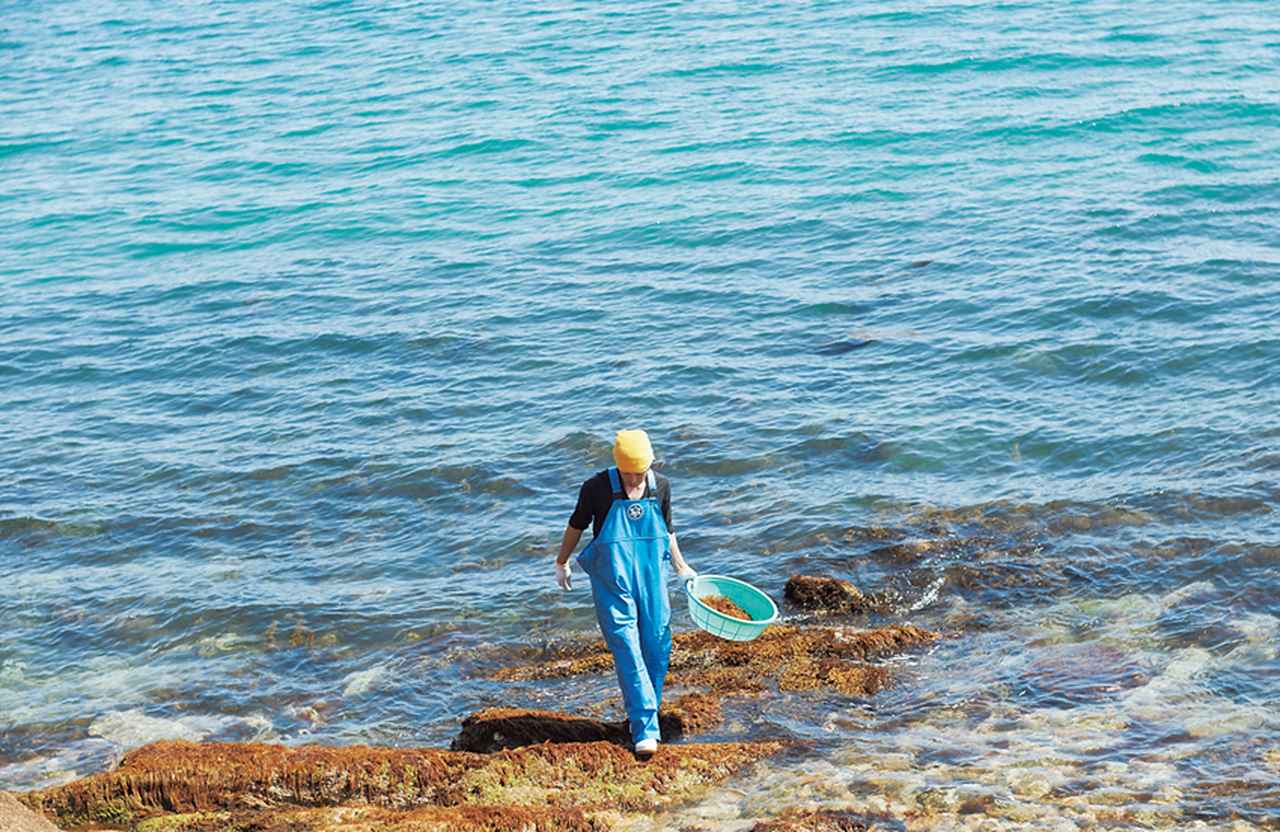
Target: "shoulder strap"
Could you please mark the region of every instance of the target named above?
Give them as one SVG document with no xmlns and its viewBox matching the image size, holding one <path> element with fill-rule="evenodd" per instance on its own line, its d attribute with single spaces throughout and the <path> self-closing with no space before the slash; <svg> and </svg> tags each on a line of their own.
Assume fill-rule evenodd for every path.
<svg viewBox="0 0 1280 832">
<path fill-rule="evenodd" d="M 608 471 L 612 492 L 614 495 L 623 494 L 623 490 L 621 481 L 618 472 L 616 468 L 610 467 Z"/>
<path fill-rule="evenodd" d="M 653 499 L 657 499 L 658 497 L 656 478 L 652 468 L 647 471 L 646 478 L 649 491 L 649 496 Z"/>
</svg>

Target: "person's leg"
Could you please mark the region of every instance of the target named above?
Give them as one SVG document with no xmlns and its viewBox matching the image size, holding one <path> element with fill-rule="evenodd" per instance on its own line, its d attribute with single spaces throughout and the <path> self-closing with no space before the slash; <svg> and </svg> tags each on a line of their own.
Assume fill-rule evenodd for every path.
<svg viewBox="0 0 1280 832">
<path fill-rule="evenodd" d="M 669 622 L 662 623 L 650 621 L 642 623 L 639 627 L 641 652 L 658 707 L 661 705 L 665 677 L 667 672 L 672 643 L 672 638 Z"/>
<path fill-rule="evenodd" d="M 629 595 L 593 579 L 592 588 L 597 618 L 602 634 L 613 656 L 619 684 L 628 718 L 633 742 L 659 738 L 658 717 L 658 698 L 653 686 L 651 673 L 646 666 L 637 619 L 635 600 Z"/>
</svg>

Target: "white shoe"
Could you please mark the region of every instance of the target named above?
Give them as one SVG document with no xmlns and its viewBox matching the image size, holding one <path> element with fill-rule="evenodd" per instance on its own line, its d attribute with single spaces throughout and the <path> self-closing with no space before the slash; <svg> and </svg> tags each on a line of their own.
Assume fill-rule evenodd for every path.
<svg viewBox="0 0 1280 832">
<path fill-rule="evenodd" d="M 658 746 L 658 741 L 653 739 L 645 739 L 636 743 L 634 747 L 636 756 L 642 759 L 648 759 L 656 753 Z"/>
</svg>

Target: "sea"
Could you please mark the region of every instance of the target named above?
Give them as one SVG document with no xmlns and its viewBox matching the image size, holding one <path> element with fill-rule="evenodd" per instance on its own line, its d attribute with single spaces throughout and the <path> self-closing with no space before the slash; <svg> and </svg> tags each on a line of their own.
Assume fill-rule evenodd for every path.
<svg viewBox="0 0 1280 832">
<path fill-rule="evenodd" d="M 879 2 L 540 2 L 0 0 L 0 789 L 34 789 L 110 768 L 130 749 L 161 739 L 447 747 L 464 716 L 484 706 L 587 708 L 617 696 L 612 679 L 495 683 L 485 662 L 596 633 L 585 576 L 561 592 L 552 563 L 581 482 L 608 465 L 615 430 L 645 428 L 672 486 L 674 526 L 695 570 L 744 578 L 772 595 L 793 624 L 814 620 L 781 602 L 790 575 L 828 575 L 895 598 L 894 608 L 843 625 L 914 624 L 944 633 L 938 644 L 891 659 L 892 688 L 868 699 L 785 693 L 729 706 L 713 740 L 789 737 L 808 749 L 766 763 L 644 828 L 741 829 L 790 809 L 869 812 L 910 829 L 1280 829 L 1280 16 L 1273 0 L 883 0 Z M 673 580 L 674 629 L 693 628 Z"/>
</svg>

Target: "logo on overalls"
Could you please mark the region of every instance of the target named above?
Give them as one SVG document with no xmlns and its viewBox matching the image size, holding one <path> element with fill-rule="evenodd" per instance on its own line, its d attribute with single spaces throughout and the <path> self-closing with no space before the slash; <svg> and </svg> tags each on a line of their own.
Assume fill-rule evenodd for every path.
<svg viewBox="0 0 1280 832">
<path fill-rule="evenodd" d="M 627 513 L 631 520 L 639 520 L 643 514 L 643 507 L 639 504 L 633 504 L 627 507 Z"/>
</svg>

